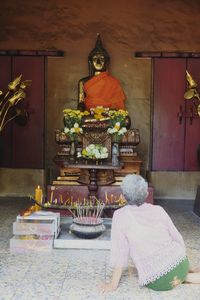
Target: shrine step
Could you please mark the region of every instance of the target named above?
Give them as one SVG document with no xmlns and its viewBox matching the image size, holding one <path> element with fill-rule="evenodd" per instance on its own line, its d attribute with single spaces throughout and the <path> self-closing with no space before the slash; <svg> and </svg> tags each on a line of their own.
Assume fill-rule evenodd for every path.
<svg viewBox="0 0 200 300">
<path fill-rule="evenodd" d="M 72 217 L 61 217 L 61 230 L 60 234 L 58 238 L 54 239 L 54 243 L 53 247 L 59 249 L 90 249 L 109 250 L 110 248 L 110 243 L 111 245 L 110 239 L 111 225 L 112 219 L 108 218 L 103 219 L 106 229 L 102 234 L 102 235 L 97 238 L 93 239 L 83 239 L 79 238 L 72 233 L 70 231 L 70 226 L 72 223 Z"/>
</svg>

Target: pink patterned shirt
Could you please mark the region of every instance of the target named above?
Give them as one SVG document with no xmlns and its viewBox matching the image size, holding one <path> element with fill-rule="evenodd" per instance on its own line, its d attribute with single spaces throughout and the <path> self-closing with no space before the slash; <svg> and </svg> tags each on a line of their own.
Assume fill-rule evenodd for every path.
<svg viewBox="0 0 200 300">
<path fill-rule="evenodd" d="M 186 258 L 186 251 L 184 242 L 182 237 L 176 228 L 169 216 L 161 206 L 145 203 L 140 206 L 135 206 L 128 205 L 115 211 L 112 221 L 111 238 L 111 258 L 110 260 L 111 266 L 121 266 L 126 267 L 128 264 L 129 254 L 138 271 L 139 283 L 141 285 L 145 285 L 159 278 L 171 270 Z"/>
</svg>

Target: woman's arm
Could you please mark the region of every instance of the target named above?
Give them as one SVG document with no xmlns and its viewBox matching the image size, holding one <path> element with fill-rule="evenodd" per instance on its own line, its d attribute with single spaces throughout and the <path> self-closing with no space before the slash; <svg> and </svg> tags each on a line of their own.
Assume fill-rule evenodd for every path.
<svg viewBox="0 0 200 300">
<path fill-rule="evenodd" d="M 129 246 L 128 241 L 122 229 L 122 225 L 124 221 L 120 216 L 119 212 L 115 212 L 113 216 L 112 222 L 111 235 L 111 247 L 110 262 L 113 267 L 113 271 L 111 281 L 108 283 L 104 283 L 101 288 L 101 291 L 104 293 L 111 292 L 117 289 L 123 270 L 123 268 L 127 266 L 128 265 L 129 251 Z"/>
<path fill-rule="evenodd" d="M 174 240 L 176 241 L 183 246 L 185 246 L 185 244 L 182 236 L 174 224 L 172 220 L 165 210 L 163 209 L 164 214 L 166 219 L 168 230 L 170 234 L 173 239 Z"/>
<path fill-rule="evenodd" d="M 126 267 L 128 266 L 129 250 L 129 243 L 127 238 L 124 232 L 123 228 L 125 224 L 126 220 L 123 215 L 121 217 L 120 210 L 117 211 L 115 211 L 115 212 L 112 219 L 111 236 L 111 246 L 110 259 L 110 263 L 112 267 L 119 266 Z M 129 230 L 131 230 L 130 227 Z"/>
</svg>

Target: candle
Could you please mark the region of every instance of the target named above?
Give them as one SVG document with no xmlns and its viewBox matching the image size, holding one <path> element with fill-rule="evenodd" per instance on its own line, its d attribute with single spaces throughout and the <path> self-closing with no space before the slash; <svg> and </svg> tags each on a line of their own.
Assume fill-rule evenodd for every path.
<svg viewBox="0 0 200 300">
<path fill-rule="evenodd" d="M 53 203 L 53 191 L 51 191 L 50 202 L 52 205 Z"/>
<path fill-rule="evenodd" d="M 42 195 L 43 195 L 41 187 L 40 188 L 39 184 L 35 190 L 35 200 L 40 204 L 42 204 Z M 36 204 L 36 211 L 40 210 L 42 208 L 40 206 Z"/>
</svg>

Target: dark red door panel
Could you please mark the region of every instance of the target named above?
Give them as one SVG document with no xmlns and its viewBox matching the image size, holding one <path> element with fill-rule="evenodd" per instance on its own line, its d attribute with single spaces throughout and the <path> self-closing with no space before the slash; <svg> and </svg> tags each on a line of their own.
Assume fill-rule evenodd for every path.
<svg viewBox="0 0 200 300">
<path fill-rule="evenodd" d="M 10 167 L 12 159 L 12 124 L 8 123 L 0 134 L 0 167 Z M 9 56 L 0 56 L 0 90 L 3 91 L 4 95 L 8 90 L 8 85 L 11 80 L 12 76 L 11 75 L 11 57 Z"/>
<path fill-rule="evenodd" d="M 180 105 L 184 111 L 185 104 L 183 96 L 185 91 L 185 81 L 186 59 L 172 59 L 168 58 L 164 59 L 154 59 L 154 97 L 153 120 L 153 142 L 152 165 L 152 170 L 157 170 L 161 171 L 168 170 L 183 170 L 184 166 L 184 142 L 185 120 L 183 119 L 180 125 L 177 116 L 177 114 L 180 109 Z"/>
<path fill-rule="evenodd" d="M 30 87 L 26 89 L 27 93 L 26 103 L 29 114 L 29 119 L 27 125 L 23 127 L 13 123 L 13 167 L 18 168 L 44 168 L 44 86 L 45 72 L 44 57 L 40 56 L 32 56 L 34 57 L 26 56 L 13 57 L 13 78 L 21 74 L 22 74 L 24 80 L 31 79 L 32 83 Z"/>
</svg>

